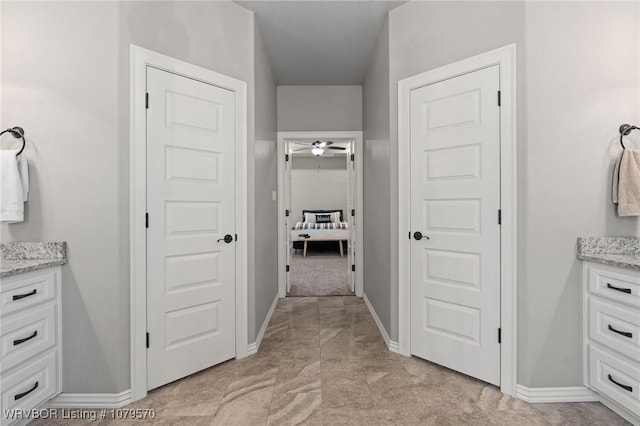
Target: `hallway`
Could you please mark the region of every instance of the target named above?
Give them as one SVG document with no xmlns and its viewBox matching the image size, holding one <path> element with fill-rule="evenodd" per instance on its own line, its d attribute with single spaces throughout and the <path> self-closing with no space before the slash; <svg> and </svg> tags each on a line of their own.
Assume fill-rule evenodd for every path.
<svg viewBox="0 0 640 426">
<path fill-rule="evenodd" d="M 503 395 L 494 387 L 416 358 L 406 358 L 388 351 L 374 321 L 362 299 L 351 296 L 339 297 L 286 298 L 279 301 L 257 354 L 238 361 L 233 360 L 150 392 L 147 398 L 125 408 L 156 409 L 155 421 L 132 420 L 128 421 L 101 420 L 100 424 L 267 425 L 514 425 L 627 425 L 621 418 L 598 403 L 544 404 L 531 405 Z M 52 422 L 35 422 L 32 424 L 52 424 Z"/>
</svg>

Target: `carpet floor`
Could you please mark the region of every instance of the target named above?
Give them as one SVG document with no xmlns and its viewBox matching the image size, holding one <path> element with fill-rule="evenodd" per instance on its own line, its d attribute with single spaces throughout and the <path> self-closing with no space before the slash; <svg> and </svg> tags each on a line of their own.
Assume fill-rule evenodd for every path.
<svg viewBox="0 0 640 426">
<path fill-rule="evenodd" d="M 323 296 L 352 295 L 348 281 L 348 256 L 342 257 L 337 254 L 321 252 L 309 252 L 305 258 L 300 254 L 292 254 L 290 269 L 291 290 L 289 296 Z"/>
</svg>

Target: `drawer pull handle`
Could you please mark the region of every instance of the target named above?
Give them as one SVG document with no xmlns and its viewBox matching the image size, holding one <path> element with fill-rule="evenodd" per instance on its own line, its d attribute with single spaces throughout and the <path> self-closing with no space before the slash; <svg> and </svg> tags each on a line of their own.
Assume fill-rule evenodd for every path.
<svg viewBox="0 0 640 426">
<path fill-rule="evenodd" d="M 633 336 L 634 335 L 630 332 L 624 332 L 617 330 L 610 325 L 608 325 L 608 330 L 609 330 L 615 333 L 619 334 L 628 338 L 632 338 Z"/>
<path fill-rule="evenodd" d="M 631 294 L 631 289 L 627 288 L 624 288 L 616 287 L 608 283 L 607 284 L 607 288 L 621 292 L 629 294 Z"/>
<path fill-rule="evenodd" d="M 35 289 L 34 288 L 31 292 L 19 295 L 14 295 L 12 298 L 13 301 L 25 298 L 37 294 L 37 290 Z"/>
<path fill-rule="evenodd" d="M 38 388 L 39 384 L 40 383 L 36 381 L 33 387 L 30 389 L 22 393 L 18 394 L 17 393 L 14 397 L 15 402 L 16 401 L 26 396 Z"/>
<path fill-rule="evenodd" d="M 36 329 L 31 335 L 25 338 L 19 339 L 17 339 L 13 341 L 13 345 L 16 346 L 34 338 L 37 336 L 38 332 Z"/>
<path fill-rule="evenodd" d="M 608 377 L 609 380 L 618 386 L 629 392 L 632 392 L 633 390 L 632 386 L 624 385 L 618 382 L 609 374 Z"/>
</svg>

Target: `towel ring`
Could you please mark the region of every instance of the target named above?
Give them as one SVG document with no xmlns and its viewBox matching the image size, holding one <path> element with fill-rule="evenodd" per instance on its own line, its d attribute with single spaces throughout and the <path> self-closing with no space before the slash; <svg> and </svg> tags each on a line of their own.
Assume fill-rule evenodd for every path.
<svg viewBox="0 0 640 426">
<path fill-rule="evenodd" d="M 633 130 L 640 130 L 640 128 L 636 126 L 634 126 L 627 124 L 623 124 L 619 127 L 620 137 L 620 144 L 624 150 L 625 146 L 623 142 L 623 136 L 626 136 L 630 134 Z"/>
<path fill-rule="evenodd" d="M 23 143 L 22 147 L 16 155 L 16 157 L 20 155 L 24 150 L 26 145 L 26 142 L 24 136 L 24 132 L 23 128 L 16 126 L 15 127 L 7 129 L 1 132 L 0 131 L 0 136 L 5 133 L 9 132 L 14 138 L 19 139 L 21 138 Z"/>
</svg>

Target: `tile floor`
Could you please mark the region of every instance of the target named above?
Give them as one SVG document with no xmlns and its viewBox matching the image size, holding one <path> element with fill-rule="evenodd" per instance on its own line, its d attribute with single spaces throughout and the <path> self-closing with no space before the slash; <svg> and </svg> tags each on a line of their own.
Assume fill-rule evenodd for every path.
<svg viewBox="0 0 640 426">
<path fill-rule="evenodd" d="M 406 358 L 389 352 L 363 300 L 352 296 L 288 298 L 279 301 L 257 354 L 241 360 L 233 360 L 150 392 L 147 398 L 126 408 L 151 408 L 156 410 L 157 418 L 153 421 L 101 420 L 99 424 L 242 425 L 547 425 L 627 425 L 625 421 L 599 403 L 529 404 L 501 394 L 495 387 L 416 358 Z M 36 422 L 36 424 L 71 424 L 67 422 Z"/>
</svg>

